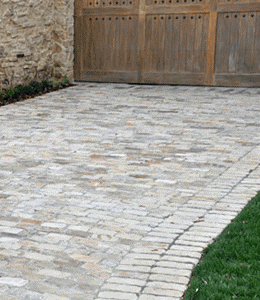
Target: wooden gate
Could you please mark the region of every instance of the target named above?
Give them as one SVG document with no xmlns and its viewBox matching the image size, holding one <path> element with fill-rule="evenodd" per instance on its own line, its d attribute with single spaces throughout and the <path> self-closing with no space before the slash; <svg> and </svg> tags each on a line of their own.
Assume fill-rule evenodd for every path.
<svg viewBox="0 0 260 300">
<path fill-rule="evenodd" d="M 87 81 L 147 83 L 174 84 L 211 85 L 234 86 L 260 86 L 260 0 L 207 0 L 75 0 L 75 79 Z"/>
</svg>

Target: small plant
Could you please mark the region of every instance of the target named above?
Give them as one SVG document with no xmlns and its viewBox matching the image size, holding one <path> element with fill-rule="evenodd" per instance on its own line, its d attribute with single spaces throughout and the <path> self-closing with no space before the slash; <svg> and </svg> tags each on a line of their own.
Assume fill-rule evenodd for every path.
<svg viewBox="0 0 260 300">
<path fill-rule="evenodd" d="M 5 91 L 7 99 L 11 99 L 10 100 L 15 97 L 16 97 L 17 93 L 18 95 L 19 89 L 18 87 L 14 87 L 13 89 L 8 89 Z"/>
<path fill-rule="evenodd" d="M 41 94 L 56 90 L 70 86 L 70 83 L 67 77 L 64 77 L 64 78 L 57 80 L 54 78 L 52 78 L 38 82 L 39 81 L 32 81 L 27 85 L 21 86 L 23 85 L 19 85 L 12 88 L 0 90 L 0 106 L 4 105 L 25 99 L 31 97 Z"/>
<path fill-rule="evenodd" d="M 49 80 L 51 84 L 52 84 L 54 88 L 59 88 L 59 89 L 63 87 L 66 87 L 69 83 L 69 81 L 66 76 L 65 77 L 59 80 L 57 80 L 54 78 L 52 78 Z"/>
</svg>

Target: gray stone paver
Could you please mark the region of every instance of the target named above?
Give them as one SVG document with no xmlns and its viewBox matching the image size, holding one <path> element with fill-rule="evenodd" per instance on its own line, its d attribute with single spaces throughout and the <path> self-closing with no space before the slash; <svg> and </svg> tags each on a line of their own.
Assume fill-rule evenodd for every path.
<svg viewBox="0 0 260 300">
<path fill-rule="evenodd" d="M 259 109 L 260 89 L 157 86 L 147 86 L 85 83 L 60 91 L 0 108 L 0 209 L 0 299 L 104 300 L 108 299 L 171 300 L 180 299 L 187 286 L 193 268 L 197 263 L 204 248 L 213 241 L 256 193 L 260 188 L 260 156 Z"/>
</svg>

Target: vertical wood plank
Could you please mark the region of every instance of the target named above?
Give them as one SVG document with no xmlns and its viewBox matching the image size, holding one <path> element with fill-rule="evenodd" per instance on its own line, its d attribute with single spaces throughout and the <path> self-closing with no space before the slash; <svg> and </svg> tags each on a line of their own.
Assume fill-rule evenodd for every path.
<svg viewBox="0 0 260 300">
<path fill-rule="evenodd" d="M 101 28 L 101 16 L 97 16 L 95 19 L 95 30 L 96 34 L 95 45 L 95 51 L 96 55 L 94 56 L 96 57 L 95 68 L 96 70 L 100 70 L 100 66 L 102 58 L 102 45 Z M 98 1 L 97 3 L 99 3 Z"/>
<path fill-rule="evenodd" d="M 230 43 L 229 52 L 225 53 L 228 57 L 228 63 L 227 68 L 228 68 L 227 72 L 232 73 L 234 73 L 236 70 L 236 63 L 235 65 L 236 59 L 237 50 L 238 40 L 238 27 L 237 14 L 235 13 L 230 13 L 229 16 L 229 24 L 230 32 L 229 39 Z"/>
<path fill-rule="evenodd" d="M 173 41 L 172 43 L 173 37 L 173 16 L 171 15 L 167 15 L 169 16 L 165 16 L 165 55 L 164 59 L 165 63 L 164 69 L 166 72 L 170 72 L 171 70 L 171 62 L 173 58 Z"/>
<path fill-rule="evenodd" d="M 131 62 L 131 66 L 132 70 L 138 70 L 139 57 L 138 56 L 139 44 L 138 40 L 139 36 L 138 35 L 139 21 L 138 16 L 132 16 L 132 20 L 131 23 L 132 25 L 131 30 L 131 34 L 133 37 L 130 41 L 130 42 L 132 46 L 131 54 L 132 56 Z M 145 31 L 143 28 L 143 42 L 142 51 L 144 51 L 145 45 Z M 145 52 L 142 52 L 142 56 L 144 53 Z M 145 18 L 144 21 L 145 23 Z"/>
<path fill-rule="evenodd" d="M 133 17 L 132 16 L 130 20 L 128 17 L 128 20 L 124 19 L 122 19 L 122 22 L 127 29 L 127 46 L 128 50 L 127 65 L 127 69 L 132 70 L 133 70 L 133 66 L 135 59 L 136 58 L 138 54 L 135 47 L 137 47 L 136 45 L 137 41 L 136 38 L 138 30 L 138 28 L 134 28 L 135 21 Z M 137 30 L 136 31 L 136 32 L 133 31 Z"/>
<path fill-rule="evenodd" d="M 137 51 L 137 58 L 138 78 L 138 82 L 142 82 L 143 80 L 142 75 L 142 71 L 144 68 L 145 59 L 144 61 L 145 45 L 145 39 L 146 21 L 146 0 L 139 0 L 139 6 L 138 25 L 138 35 L 137 46 L 138 44 Z"/>
<path fill-rule="evenodd" d="M 91 56 L 92 38 L 92 21 L 88 16 L 84 15 L 83 18 L 83 28 L 85 28 L 87 29 L 82 32 L 82 39 L 81 44 L 82 42 L 82 48 L 84 49 L 83 53 L 83 57 L 84 57 L 82 64 L 83 63 L 82 67 L 84 70 L 87 69 L 91 69 Z"/>
<path fill-rule="evenodd" d="M 107 30 L 108 34 L 107 43 L 107 50 L 108 54 L 107 63 L 107 70 L 113 70 L 113 66 L 114 44 L 114 34 L 115 30 L 113 20 L 112 22 L 112 17 L 109 16 L 107 19 L 107 25 L 108 23 Z"/>
<path fill-rule="evenodd" d="M 179 23 L 180 28 L 179 29 L 179 38 L 178 65 L 178 71 L 181 72 L 185 72 L 186 70 L 186 51 L 187 33 L 187 16 L 186 14 L 183 14 L 179 15 L 180 20 Z"/>
<path fill-rule="evenodd" d="M 187 46 L 186 65 L 186 71 L 188 72 L 192 72 L 193 68 L 194 60 L 194 53 L 195 39 L 194 41 L 195 33 L 195 18 L 194 14 L 188 14 L 187 17 L 188 27 L 187 25 L 188 30 L 187 35 Z"/>
<path fill-rule="evenodd" d="M 105 17 L 101 16 L 100 17 L 100 22 L 99 31 L 100 29 L 99 35 L 101 40 L 99 50 L 100 48 L 100 52 L 99 65 L 99 70 L 103 70 L 104 68 L 105 50 L 104 44 L 105 36 Z"/>
<path fill-rule="evenodd" d="M 106 16 L 105 15 L 103 23 L 104 25 L 104 33 L 103 46 L 104 50 L 103 67 L 103 71 L 108 70 L 108 65 L 110 57 L 109 56 L 109 51 L 108 44 L 109 34 L 108 21 L 108 17 Z"/>
<path fill-rule="evenodd" d="M 209 14 L 202 14 L 201 16 L 203 21 L 202 32 L 202 41 L 201 54 L 200 63 L 202 67 L 203 72 L 204 74 L 207 70 L 207 52 L 208 48 L 209 24 Z M 214 68 L 214 60 L 216 59 L 213 59 L 213 70 Z M 215 56 L 215 52 L 214 50 L 214 54 Z M 206 82 L 205 83 L 206 85 Z"/>
<path fill-rule="evenodd" d="M 213 84 L 213 76 L 215 65 L 215 53 L 216 39 L 217 19 L 216 4 L 215 0 L 212 0 L 211 5 L 211 11 L 209 15 L 209 19 L 207 29 L 208 27 L 207 40 L 207 49 L 206 53 L 207 57 L 206 62 L 206 68 L 207 80 L 206 84 L 211 85 Z M 204 15 L 203 20 L 207 20 Z"/>
<path fill-rule="evenodd" d="M 151 15 L 147 15 L 145 19 L 145 29 L 146 27 L 145 34 L 145 49 L 143 54 L 142 55 L 143 59 L 143 63 L 141 66 L 141 68 L 145 71 L 150 69 L 151 67 L 151 58 L 150 60 L 151 54 L 151 40 L 152 22 L 152 17 Z"/>
<path fill-rule="evenodd" d="M 257 14 L 255 24 L 256 31 L 255 36 L 255 64 L 253 69 L 254 71 L 254 73 L 260 73 L 260 12 L 257 12 Z"/>
<path fill-rule="evenodd" d="M 90 57 L 92 58 L 91 61 L 91 70 L 96 70 L 97 68 L 97 60 L 98 50 L 96 46 L 97 46 L 98 40 L 97 42 L 98 34 L 98 28 L 97 21 L 95 17 L 93 17 L 92 20 L 91 24 L 92 26 L 91 43 L 91 53 Z"/>
<path fill-rule="evenodd" d="M 229 56 L 229 72 L 237 73 L 238 71 L 238 52 L 239 34 L 239 15 L 238 13 L 234 13 L 232 14 L 231 15 L 231 35 L 230 40 L 231 40 L 230 44 L 231 44 Z"/>
<path fill-rule="evenodd" d="M 121 69 L 120 64 L 121 59 L 120 42 L 120 36 L 121 34 L 120 29 L 120 25 L 119 16 L 115 16 L 114 18 L 113 16 L 113 21 L 115 25 L 115 29 L 114 44 L 114 64 L 113 69 L 115 70 L 119 70 Z"/>
<path fill-rule="evenodd" d="M 151 46 L 152 53 L 151 51 L 152 63 L 152 70 L 155 71 L 156 71 L 157 67 L 158 47 L 158 42 L 157 44 L 158 36 L 158 22 L 159 17 L 158 15 L 154 15 L 152 21 L 152 31 L 151 42 L 152 48 Z"/>
<path fill-rule="evenodd" d="M 121 58 L 120 62 L 121 68 L 122 69 L 127 69 L 127 55 L 128 57 L 127 48 L 127 29 L 126 22 L 123 22 L 122 18 L 119 17 L 120 29 L 121 27 L 120 34 L 120 40 Z"/>
<path fill-rule="evenodd" d="M 221 31 L 221 33 L 217 38 L 217 47 L 220 46 L 218 49 L 218 56 L 216 68 L 217 68 L 218 73 L 225 73 L 229 72 L 229 56 L 231 44 L 230 36 L 231 37 L 232 14 L 230 13 L 221 13 L 219 17 L 221 22 L 218 25 Z"/>
<path fill-rule="evenodd" d="M 238 52 L 237 71 L 238 73 L 242 73 L 244 72 L 245 58 L 246 37 L 247 31 L 247 25 L 248 25 L 245 13 L 239 13 L 239 37 L 237 53 Z"/>
<path fill-rule="evenodd" d="M 254 12 L 250 12 L 248 13 L 247 14 L 247 24 L 248 22 L 247 31 L 246 49 L 245 58 L 245 64 L 246 72 L 249 73 L 253 73 L 255 61 L 254 53 L 255 43 L 255 27 L 256 13 Z"/>
<path fill-rule="evenodd" d="M 202 42 L 203 23 L 203 19 L 201 15 L 200 14 L 196 14 L 196 18 L 195 22 L 196 22 L 195 28 L 195 32 L 194 37 L 195 37 L 194 46 L 194 55 L 193 68 L 193 72 L 202 72 L 203 70 L 203 64 L 201 64 L 203 41 Z"/>
<path fill-rule="evenodd" d="M 165 59 L 165 15 L 158 15 L 157 32 L 157 39 L 156 44 L 158 45 L 155 45 L 157 49 L 156 66 L 156 70 L 162 72 L 164 71 Z"/>
<path fill-rule="evenodd" d="M 180 55 L 180 29 L 181 31 L 180 24 L 181 24 L 180 15 L 173 15 L 173 26 L 172 33 L 173 37 L 172 44 L 172 53 L 173 53 L 171 65 L 171 70 L 174 72 L 178 72 L 179 61 Z"/>
</svg>

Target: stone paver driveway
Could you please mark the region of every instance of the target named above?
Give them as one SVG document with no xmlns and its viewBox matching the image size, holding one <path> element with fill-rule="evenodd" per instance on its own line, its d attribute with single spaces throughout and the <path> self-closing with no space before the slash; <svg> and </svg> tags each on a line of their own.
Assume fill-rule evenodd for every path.
<svg viewBox="0 0 260 300">
<path fill-rule="evenodd" d="M 170 300 L 181 299 L 189 281 L 192 269 L 197 263 L 203 250 L 224 228 L 259 190 L 260 168 L 260 122 L 259 111 L 260 89 L 196 87 L 150 86 L 86 83 L 29 100 L 0 108 L 0 202 L 1 206 L 0 229 L 0 299 L 37 300 L 41 299 L 52 300 L 81 299 Z"/>
</svg>

